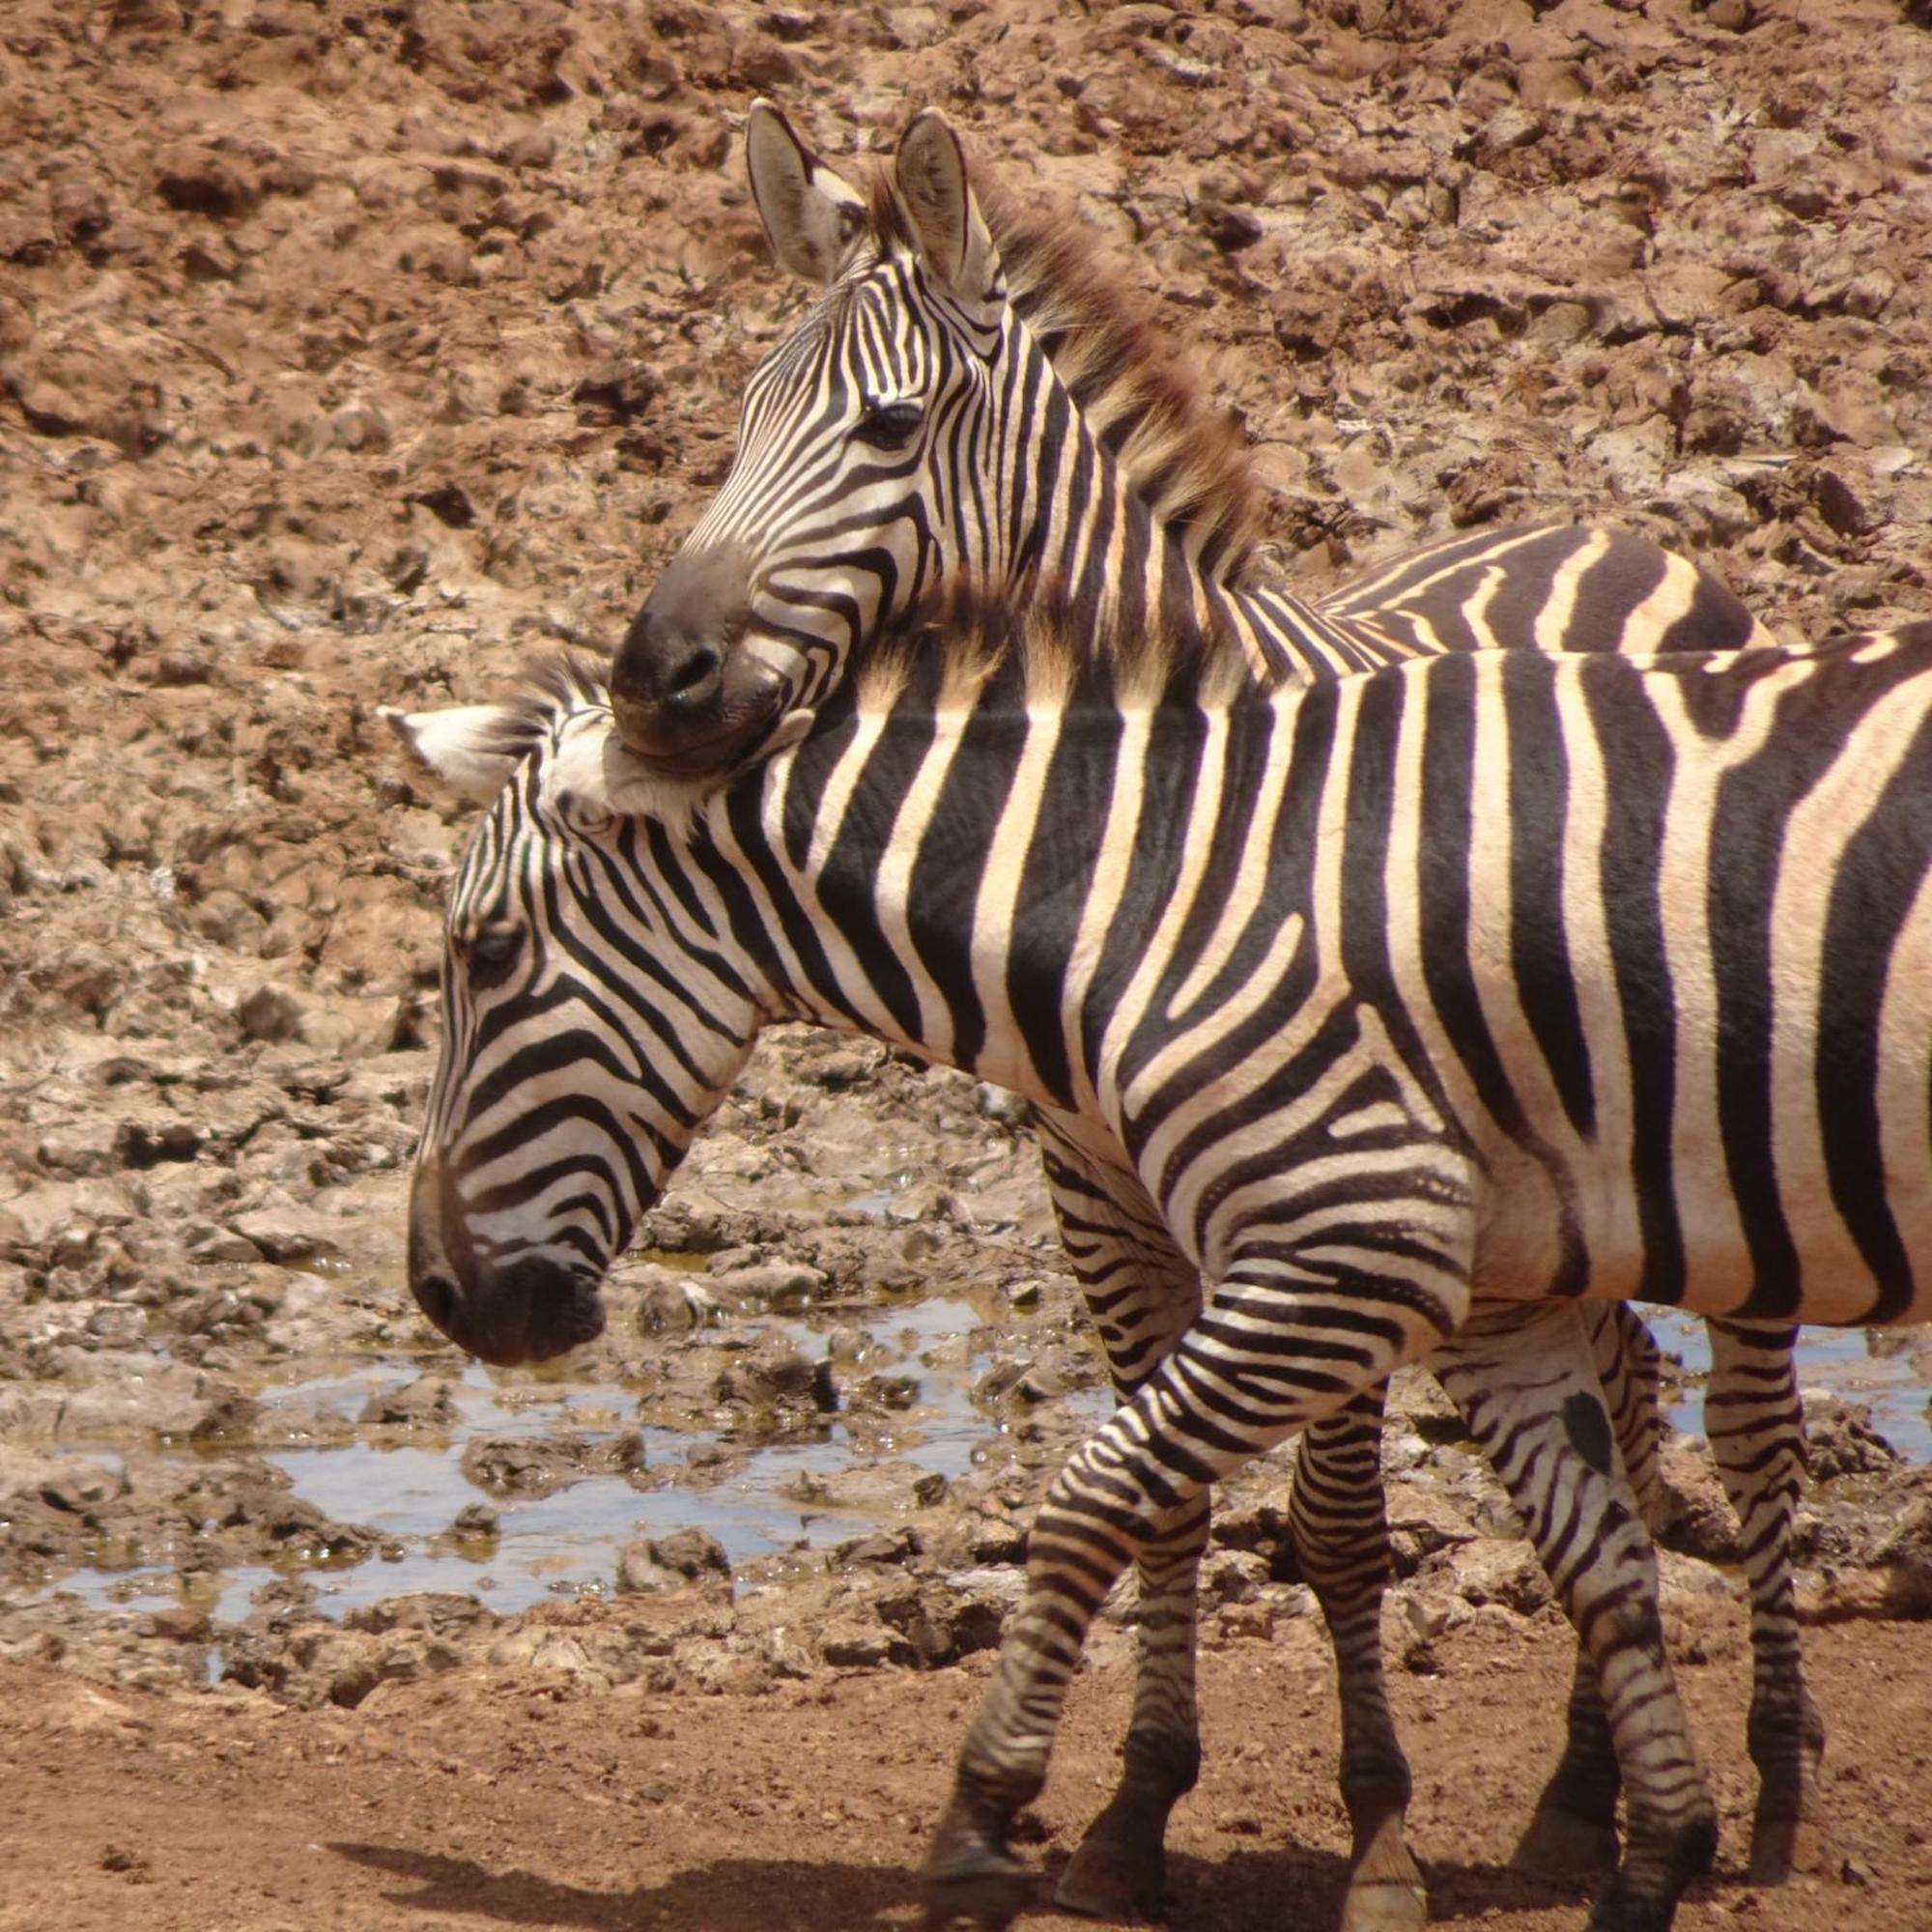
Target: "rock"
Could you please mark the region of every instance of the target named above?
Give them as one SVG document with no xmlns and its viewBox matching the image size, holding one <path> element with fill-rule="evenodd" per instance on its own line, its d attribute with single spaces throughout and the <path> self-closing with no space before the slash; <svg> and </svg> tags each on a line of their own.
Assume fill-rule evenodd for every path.
<svg viewBox="0 0 1932 1932">
<path fill-rule="evenodd" d="M 247 1241 L 261 1260 L 281 1265 L 339 1258 L 341 1250 L 333 1236 L 324 1230 L 318 1217 L 292 1204 L 286 1207 L 270 1207 L 236 1216 L 229 1224 L 229 1231 Z"/>
<path fill-rule="evenodd" d="M 161 199 L 176 211 L 206 214 L 225 221 L 248 213 L 260 198 L 258 181 L 229 157 L 206 147 L 179 146 L 165 151 L 156 159 L 156 187 Z"/>
<path fill-rule="evenodd" d="M 207 1130 L 195 1122 L 174 1118 L 163 1118 L 150 1122 L 123 1121 L 115 1129 L 113 1151 L 118 1165 L 143 1171 L 163 1162 L 186 1162 L 197 1158 L 209 1141 Z"/>
<path fill-rule="evenodd" d="M 359 1424 L 440 1431 L 450 1429 L 458 1419 L 450 1382 L 446 1378 L 425 1376 L 399 1387 L 370 1396 L 358 1417 Z"/>
<path fill-rule="evenodd" d="M 1898 1461 L 1897 1451 L 1871 1427 L 1869 1406 L 1849 1404 L 1833 1395 L 1812 1390 L 1803 1392 L 1805 1416 L 1807 1472 L 1814 1485 L 1844 1476 L 1886 1472 Z"/>
<path fill-rule="evenodd" d="M 714 1388 L 719 1402 L 761 1410 L 809 1408 L 815 1412 L 832 1412 L 838 1406 L 829 1360 L 815 1361 L 782 1336 L 765 1335 L 720 1372 Z"/>
<path fill-rule="evenodd" d="M 1388 1520 L 1393 1568 L 1398 1578 L 1413 1576 L 1427 1559 L 1444 1550 L 1455 1550 L 1479 1540 L 1475 1527 L 1438 1491 L 1419 1485 L 1403 1483 L 1388 1487 L 1385 1506 Z"/>
<path fill-rule="evenodd" d="M 833 1623 L 821 1633 L 818 1642 L 819 1654 L 827 1663 L 837 1667 L 869 1668 L 881 1665 L 892 1659 L 895 1651 L 904 1652 L 904 1645 L 878 1626 L 867 1624 L 856 1618 L 845 1618 Z"/>
<path fill-rule="evenodd" d="M 1652 1526 L 1664 1548 L 1711 1562 L 1737 1562 L 1741 1556 L 1739 1526 L 1705 1439 L 1675 1435 L 1662 1445 L 1659 1463 L 1661 1520 Z"/>
<path fill-rule="evenodd" d="M 626 1267 L 616 1279 L 638 1293 L 637 1326 L 646 1336 L 693 1329 L 718 1321 L 724 1308 L 703 1281 L 683 1272 L 652 1264 Z"/>
<path fill-rule="evenodd" d="M 0 1509 L 33 1496 L 53 1509 L 74 1514 L 96 1508 L 129 1492 L 129 1482 L 125 1466 L 116 1459 L 95 1456 L 44 1456 L 0 1441 Z"/>
<path fill-rule="evenodd" d="M 692 1583 L 730 1579 L 732 1568 L 721 1545 L 706 1530 L 688 1527 L 661 1538 L 639 1538 L 625 1548 L 619 1558 L 616 1582 L 619 1593 L 634 1594 L 682 1587 Z"/>
<path fill-rule="evenodd" d="M 804 1264 L 775 1263 L 708 1270 L 706 1285 L 722 1303 L 742 1312 L 794 1311 L 808 1307 L 826 1293 L 830 1286 L 827 1276 L 819 1269 Z"/>
<path fill-rule="evenodd" d="M 495 1436 L 474 1437 L 466 1445 L 460 1463 L 466 1477 L 496 1494 L 541 1498 L 595 1474 L 627 1473 L 644 1468 L 645 1455 L 642 1435 L 634 1431 L 608 1439 L 571 1434 L 551 1437 Z"/>
<path fill-rule="evenodd" d="M 1258 1600 L 1270 1579 L 1268 1563 L 1260 1555 L 1247 1550 L 1222 1549 L 1210 1551 L 1203 1563 L 1200 1575 L 1200 1588 L 1207 1601 L 1227 1605 L 1245 1604 Z"/>
<path fill-rule="evenodd" d="M 1463 1600 L 1475 1606 L 1496 1605 L 1522 1615 L 1531 1614 L 1551 1601 L 1550 1586 L 1531 1547 L 1525 1542 L 1482 1537 L 1431 1560 L 1420 1575 L 1425 1578 L 1446 1569 Z"/>
<path fill-rule="evenodd" d="M 245 1037 L 262 1041 L 291 1040 L 299 1037 L 302 1022 L 302 1008 L 295 996 L 282 987 L 270 983 L 256 986 L 237 1008 L 237 1018 Z"/>
<path fill-rule="evenodd" d="M 923 1543 L 916 1530 L 901 1528 L 891 1532 L 881 1531 L 863 1537 L 850 1539 L 837 1546 L 833 1552 L 833 1563 L 838 1567 L 851 1567 L 867 1565 L 903 1566 L 923 1551 Z"/>
</svg>

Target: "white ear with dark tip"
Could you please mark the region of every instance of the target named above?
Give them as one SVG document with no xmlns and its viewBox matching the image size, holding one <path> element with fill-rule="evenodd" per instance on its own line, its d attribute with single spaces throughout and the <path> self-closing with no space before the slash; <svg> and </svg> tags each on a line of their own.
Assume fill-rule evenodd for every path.
<svg viewBox="0 0 1932 1932">
<path fill-rule="evenodd" d="M 752 104 L 746 124 L 747 161 L 754 203 L 780 263 L 790 271 L 828 287 L 849 264 L 866 230 L 866 199 L 805 145 L 781 111 L 762 98 Z"/>
<path fill-rule="evenodd" d="M 514 716 L 502 707 L 485 704 L 448 707 L 412 714 L 387 705 L 377 706 L 377 715 L 391 727 L 413 760 L 463 798 L 486 804 L 495 798 L 519 763 L 521 754 L 504 752 L 505 723 Z"/>
<path fill-rule="evenodd" d="M 961 302 L 980 307 L 995 296 L 998 270 L 995 249 L 972 188 L 963 148 L 951 125 L 937 111 L 927 110 L 914 118 L 901 141 L 895 164 L 895 182 L 911 218 L 928 270 Z"/>
</svg>

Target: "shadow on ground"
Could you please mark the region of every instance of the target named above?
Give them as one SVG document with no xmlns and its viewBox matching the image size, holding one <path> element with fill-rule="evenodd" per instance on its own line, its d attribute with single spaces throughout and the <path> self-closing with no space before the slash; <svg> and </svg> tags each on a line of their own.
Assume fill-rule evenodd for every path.
<svg viewBox="0 0 1932 1932">
<path fill-rule="evenodd" d="M 915 1874 L 910 1868 L 753 1859 L 721 1861 L 679 1873 L 663 1884 L 608 1888 L 563 1884 L 518 1868 L 496 1868 L 463 1858 L 375 1844 L 333 1842 L 329 1850 L 358 1864 L 409 1881 L 416 1889 L 384 1893 L 392 1904 L 420 1912 L 466 1914 L 512 1925 L 629 1932 L 663 1924 L 687 1932 L 851 1932 L 854 1927 L 912 1926 L 922 1918 Z M 1297 1850 L 1241 1852 L 1218 1861 L 1177 1856 L 1170 1861 L 1170 1925 L 1226 1932 L 1279 1932 L 1283 1923 L 1332 1924 L 1347 1883 L 1347 1865 L 1337 1855 Z M 1428 1866 L 1432 1923 L 1482 1919 L 1500 1905 L 1514 1910 L 1586 1905 L 1596 1887 L 1548 1882 L 1498 1865 L 1436 1863 Z M 1052 1881 L 1065 1859 L 1055 1858 L 1043 1868 L 1037 1911 L 1048 1912 Z"/>
</svg>

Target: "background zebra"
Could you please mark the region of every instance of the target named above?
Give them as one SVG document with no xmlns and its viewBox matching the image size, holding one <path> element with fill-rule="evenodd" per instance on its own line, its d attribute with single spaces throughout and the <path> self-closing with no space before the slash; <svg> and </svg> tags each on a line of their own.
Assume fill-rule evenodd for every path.
<svg viewBox="0 0 1932 1932">
<path fill-rule="evenodd" d="M 503 784 L 458 875 L 449 914 L 448 1027 L 414 1184 L 411 1280 L 425 1310 L 457 1340 L 499 1361 L 557 1351 L 596 1329 L 598 1279 L 771 1018 L 829 1021 L 944 1056 L 1112 1134 L 1175 1244 L 1212 1283 L 1205 1309 L 1057 1480 L 1030 1536 L 1028 1583 L 927 1868 L 936 1906 L 1002 1922 L 1024 1894 L 1005 1830 L 1042 1779 L 1055 1719 L 1087 1625 L 1119 1571 L 1231 1468 L 1428 1350 L 1516 1501 L 1600 1672 L 1630 1804 L 1629 1853 L 1593 1924 L 1662 1926 L 1716 1829 L 1659 1639 L 1654 1572 L 1570 1295 L 1590 1287 L 1769 1320 L 1912 1321 L 1932 1311 L 1910 1257 L 1932 1225 L 1925 986 L 1931 983 L 1932 625 L 1803 658 L 1777 650 L 1650 664 L 1510 652 L 1426 660 L 1302 691 L 1259 689 L 1231 660 L 1105 651 L 1038 625 L 973 668 L 909 654 L 830 706 L 803 744 L 702 800 L 618 752 L 596 683 L 567 676 L 522 704 L 402 721 L 420 757 L 476 789 Z M 1504 945 L 1525 858 L 1540 844 L 1565 855 L 1562 897 L 1531 958 Z M 1522 997 L 1537 977 L 1571 987 L 1574 1055 L 1555 1052 Z M 1063 1056 L 986 995 L 1024 980 L 1051 993 Z M 1075 916 L 1057 927 L 1015 916 L 1024 892 L 1052 882 Z M 1549 1301 L 1481 1304 L 1542 1282 Z M 1161 744 L 1179 730 L 1199 753 L 1182 767 Z M 960 1052 L 962 1015 L 987 1021 Z"/>
<path fill-rule="evenodd" d="M 1627 533 L 1602 528 L 1512 528 L 1462 535 L 1393 563 L 1321 608 L 1297 598 L 1266 568 L 1254 541 L 1258 495 L 1240 440 L 1177 371 L 1138 309 L 1095 265 L 1092 236 L 1060 218 L 1030 215 L 969 182 L 956 136 L 935 114 L 912 123 L 892 174 L 861 192 L 804 146 L 779 110 L 757 102 L 746 128 L 753 189 L 779 260 L 827 292 L 747 384 L 739 454 L 718 496 L 634 622 L 612 668 L 613 705 L 624 740 L 668 775 L 710 776 L 799 730 L 867 641 L 942 580 L 1059 600 L 1082 621 L 1125 638 L 1154 622 L 1269 677 L 1324 678 L 1413 654 L 1497 644 L 1561 650 L 1723 649 L 1771 639 L 1711 577 Z M 1743 1520 L 1756 1663 L 1750 1736 L 1761 1783 L 1751 1868 L 1763 1880 L 1785 1874 L 1813 1797 L 1824 1730 L 1802 1683 L 1788 1548 L 1804 1454 L 1788 1323 L 1714 1333 L 1708 1424 L 1724 1482 Z M 1345 1710 L 1344 1780 L 1361 1872 L 1421 1889 L 1398 1837 L 1408 1776 L 1387 1726 L 1374 1630 L 1384 1560 L 1370 1413 L 1321 1422 L 1304 1442 L 1296 1525 L 1336 1636 Z M 1143 1663 L 1121 1788 L 1066 1875 L 1061 1896 L 1091 1911 L 1143 1910 L 1158 1897 L 1163 1820 L 1199 1763 L 1191 1677 L 1194 1575 L 1208 1533 L 1206 1503 L 1141 1563 Z M 1201 1288 L 1132 1179 L 1050 1107 L 1042 1115 L 1048 1186 L 1122 1393 L 1131 1393 L 1194 1312 Z M 1592 1672 L 1577 1673 L 1569 1747 L 1522 1847 L 1526 1857 L 1564 1869 L 1614 1861 L 1615 1775 Z M 1628 1463 L 1643 1479 L 1655 1422 L 1639 1394 L 1613 1390 Z M 1622 1356 L 1649 1348 L 1631 1316 L 1606 1317 L 1600 1360 L 1614 1386 L 1629 1378 Z"/>
</svg>

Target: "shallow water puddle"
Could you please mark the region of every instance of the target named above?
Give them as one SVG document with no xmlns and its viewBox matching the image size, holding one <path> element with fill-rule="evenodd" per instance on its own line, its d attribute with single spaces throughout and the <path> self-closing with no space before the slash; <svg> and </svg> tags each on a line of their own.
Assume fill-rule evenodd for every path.
<svg viewBox="0 0 1932 1932">
<path fill-rule="evenodd" d="M 1915 1368 L 1911 1354 L 1876 1355 L 1870 1352 L 1867 1335 L 1884 1331 L 1810 1327 L 1802 1330 L 1799 1348 L 1799 1384 L 1802 1392 L 1826 1392 L 1849 1403 L 1869 1406 L 1873 1427 L 1908 1462 L 1932 1462 L 1932 1409 L 1924 1378 Z M 1647 1306 L 1644 1313 L 1665 1352 L 1678 1356 L 1686 1369 L 1700 1378 L 1708 1375 L 1711 1358 L 1706 1327 L 1701 1319 Z M 1686 1434 L 1701 1434 L 1702 1382 L 1666 1406 L 1666 1419 Z M 1932 1348 L 1932 1328 L 1909 1330 L 1920 1349 Z"/>
<path fill-rule="evenodd" d="M 827 1415 L 821 1433 L 757 1442 L 725 1431 L 676 1431 L 636 1423 L 636 1392 L 620 1382 L 573 1380 L 565 1371 L 502 1377 L 453 1356 L 385 1357 L 363 1368 L 257 1391 L 268 1440 L 285 1420 L 293 1446 L 264 1450 L 262 1459 L 290 1478 L 295 1495 L 331 1520 L 374 1534 L 379 1550 L 346 1565 L 239 1566 L 186 1576 L 165 1567 L 74 1569 L 49 1583 L 94 1606 L 186 1604 L 222 1623 L 240 1620 L 258 1592 L 300 1579 L 330 1617 L 404 1593 L 471 1592 L 499 1613 L 521 1609 L 547 1596 L 611 1591 L 621 1550 L 631 1540 L 696 1526 L 715 1537 L 735 1568 L 788 1551 L 817 1551 L 881 1527 L 922 1474 L 956 1479 L 998 1426 L 972 1406 L 973 1335 L 986 1321 L 967 1300 L 935 1297 L 864 1310 L 810 1311 L 797 1319 L 760 1318 L 756 1324 L 817 1355 L 835 1322 L 862 1330 L 868 1364 L 917 1371 L 921 1400 L 903 1415 L 868 1416 L 860 1440 L 841 1412 Z M 465 1448 L 481 1438 L 536 1441 L 568 1435 L 595 1448 L 636 1433 L 644 1436 L 645 1463 L 636 1480 L 611 1472 L 576 1477 L 548 1494 L 498 1494 L 472 1481 L 462 1465 Z M 371 1441 L 356 1421 L 371 1399 L 448 1369 L 453 1378 L 454 1427 L 418 1440 Z M 495 1520 L 494 1529 L 458 1533 L 458 1513 L 481 1502 Z M 300 1441 L 357 1429 L 355 1439 Z"/>
</svg>

